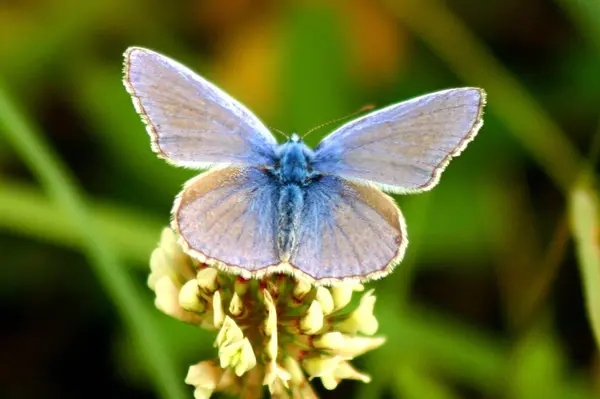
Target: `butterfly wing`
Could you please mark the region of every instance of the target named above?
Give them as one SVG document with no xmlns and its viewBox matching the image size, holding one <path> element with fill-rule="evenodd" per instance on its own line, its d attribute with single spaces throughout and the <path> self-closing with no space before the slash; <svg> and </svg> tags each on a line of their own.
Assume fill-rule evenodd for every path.
<svg viewBox="0 0 600 399">
<path fill-rule="evenodd" d="M 485 104 L 485 92 L 477 88 L 460 88 L 442 91 L 415 98 L 374 112 L 343 125 L 323 140 L 316 150 L 313 167 L 323 173 L 339 175 L 352 180 L 356 179 L 371 181 L 386 190 L 401 193 L 425 191 L 436 185 L 441 174 L 453 156 L 457 156 L 475 136 L 482 124 L 482 111 Z"/>
<path fill-rule="evenodd" d="M 326 176 L 306 188 L 304 207 L 297 249 L 290 259 L 290 263 L 298 270 L 322 284 L 330 284 L 344 280 L 363 280 L 382 277 L 390 272 L 395 264 L 402 259 L 407 244 L 406 229 L 403 216 L 393 200 L 374 186 L 360 185 L 332 176 Z"/>
<path fill-rule="evenodd" d="M 192 179 L 187 183 L 175 203 L 173 210 L 172 227 L 179 235 L 186 252 L 198 259 L 219 266 L 225 266 L 229 271 L 249 277 L 256 272 L 279 263 L 275 240 L 276 201 L 277 187 L 261 170 L 252 167 L 248 168 L 227 167 L 206 172 Z"/>
<path fill-rule="evenodd" d="M 272 160 L 276 141 L 266 127 L 248 109 L 215 86 L 194 73 L 184 66 L 164 56 L 150 50 L 134 47 L 128 49 L 125 54 L 125 72 L 124 83 L 133 100 L 136 109 L 146 124 L 148 133 L 151 137 L 153 150 L 161 157 L 175 165 L 193 168 L 204 168 L 213 164 L 256 165 L 269 164 Z"/>
</svg>

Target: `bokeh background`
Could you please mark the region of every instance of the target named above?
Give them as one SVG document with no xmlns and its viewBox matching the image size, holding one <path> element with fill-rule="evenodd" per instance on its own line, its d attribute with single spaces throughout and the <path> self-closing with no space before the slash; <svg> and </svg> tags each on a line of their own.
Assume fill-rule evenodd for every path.
<svg viewBox="0 0 600 399">
<path fill-rule="evenodd" d="M 149 255 L 168 220 L 173 198 L 193 172 L 173 168 L 152 154 L 147 136 L 121 83 L 122 53 L 130 45 L 145 46 L 180 60 L 248 105 L 268 126 L 299 133 L 372 104 L 378 107 L 435 90 L 468 85 L 488 90 L 485 126 L 463 156 L 453 161 L 436 189 L 426 194 L 396 197 L 407 219 L 411 242 L 405 262 L 389 277 L 367 285 L 376 289 L 380 334 L 389 338 L 386 346 L 357 360 L 358 367 L 374 377 L 371 384 L 346 382 L 330 393 L 314 382 L 323 398 L 600 398 L 600 363 L 593 331 L 599 329 L 600 267 L 592 167 L 584 160 L 595 160 L 600 117 L 600 3 L 593 0 L 365 0 L 327 1 L 227 0 L 165 2 L 156 0 L 5 0 L 0 2 L 0 139 L 0 398 L 160 398 L 156 374 L 175 375 L 174 386 L 190 398 L 193 390 L 182 383 L 189 364 L 214 356 L 213 335 L 168 318 L 153 307 L 153 295 L 146 286 Z M 149 365 L 150 344 L 162 348 L 163 361 Z M 314 146 L 335 124 L 315 131 L 307 140 Z M 142 340 L 136 331 L 149 331 L 154 341 Z"/>
</svg>

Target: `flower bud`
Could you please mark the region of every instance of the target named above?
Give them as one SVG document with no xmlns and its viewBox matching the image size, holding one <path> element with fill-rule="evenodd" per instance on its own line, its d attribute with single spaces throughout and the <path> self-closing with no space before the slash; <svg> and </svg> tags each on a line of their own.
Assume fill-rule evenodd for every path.
<svg viewBox="0 0 600 399">
<path fill-rule="evenodd" d="M 243 312 L 244 311 L 244 307 L 243 303 L 241 299 L 236 292 L 234 294 L 230 302 L 229 308 L 229 312 L 234 316 L 236 317 L 240 316 Z"/>
<path fill-rule="evenodd" d="M 199 287 L 204 291 L 209 294 L 211 294 L 216 291 L 218 287 L 217 278 L 217 270 L 211 267 L 207 267 L 202 269 L 198 272 L 196 277 Z"/>
<path fill-rule="evenodd" d="M 196 280 L 190 280 L 182 286 L 179 292 L 179 304 L 183 309 L 194 312 L 199 313 L 203 313 L 206 307 L 204 302 L 199 296 L 200 290 Z"/>
<path fill-rule="evenodd" d="M 319 302 L 315 300 L 311 304 L 306 314 L 300 321 L 300 327 L 303 332 L 310 335 L 317 333 L 323 326 L 324 317 L 323 312 L 321 306 Z"/>
<path fill-rule="evenodd" d="M 324 315 L 327 315 L 333 312 L 334 306 L 333 298 L 330 292 L 327 288 L 323 287 L 318 287 L 316 293 L 316 299 L 321 305 L 322 310 Z"/>
<path fill-rule="evenodd" d="M 220 292 L 216 291 L 213 296 L 213 324 L 215 328 L 220 328 L 225 318 L 225 314 L 223 308 Z"/>
</svg>

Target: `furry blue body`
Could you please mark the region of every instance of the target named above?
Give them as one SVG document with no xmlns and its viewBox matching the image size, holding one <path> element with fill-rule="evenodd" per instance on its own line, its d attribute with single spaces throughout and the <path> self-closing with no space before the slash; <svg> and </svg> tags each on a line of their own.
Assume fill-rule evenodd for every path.
<svg viewBox="0 0 600 399">
<path fill-rule="evenodd" d="M 305 188 L 318 178 L 319 174 L 313 171 L 311 164 L 314 157 L 313 151 L 301 141 L 295 133 L 287 142 L 279 146 L 276 152 L 276 161 L 270 173 L 276 181 L 278 189 L 277 214 L 277 249 L 281 260 L 287 263 L 297 246 L 302 214 L 304 207 L 304 196 Z"/>
</svg>

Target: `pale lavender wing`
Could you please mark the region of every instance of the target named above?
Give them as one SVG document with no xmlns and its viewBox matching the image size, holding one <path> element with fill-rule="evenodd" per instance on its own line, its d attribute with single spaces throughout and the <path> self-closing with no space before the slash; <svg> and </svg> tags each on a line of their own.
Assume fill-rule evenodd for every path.
<svg viewBox="0 0 600 399">
<path fill-rule="evenodd" d="M 327 176 L 307 187 L 297 250 L 291 257 L 290 263 L 297 269 L 323 284 L 328 284 L 348 280 L 365 280 L 382 277 L 391 272 L 392 268 L 402 259 L 408 242 L 403 216 L 393 200 L 374 186 L 358 185 L 333 176 Z"/>
<path fill-rule="evenodd" d="M 267 128 L 248 109 L 221 90 L 182 65 L 164 56 L 150 50 L 134 47 L 128 49 L 125 54 L 125 72 L 124 83 L 133 100 L 136 109 L 146 124 L 148 133 L 151 137 L 153 150 L 161 157 L 176 165 L 193 168 L 204 168 L 213 164 L 258 165 L 268 164 L 272 162 L 276 141 Z"/>
<path fill-rule="evenodd" d="M 249 277 L 258 271 L 279 263 L 275 240 L 276 201 L 277 188 L 261 170 L 254 168 L 240 168 L 228 167 L 207 172 L 189 181 L 185 186 L 174 205 L 172 225 L 181 237 L 181 241 L 189 254 L 202 261 L 222 266 L 232 272 Z"/>
<path fill-rule="evenodd" d="M 323 173 L 338 175 L 353 180 L 368 180 L 387 190 L 400 193 L 424 191 L 436 185 L 441 174 L 453 156 L 457 156 L 475 136 L 482 124 L 482 111 L 485 104 L 485 91 L 477 88 L 459 88 L 437 92 L 392 105 L 345 124 L 324 139 L 316 149 L 313 167 Z"/>
</svg>

